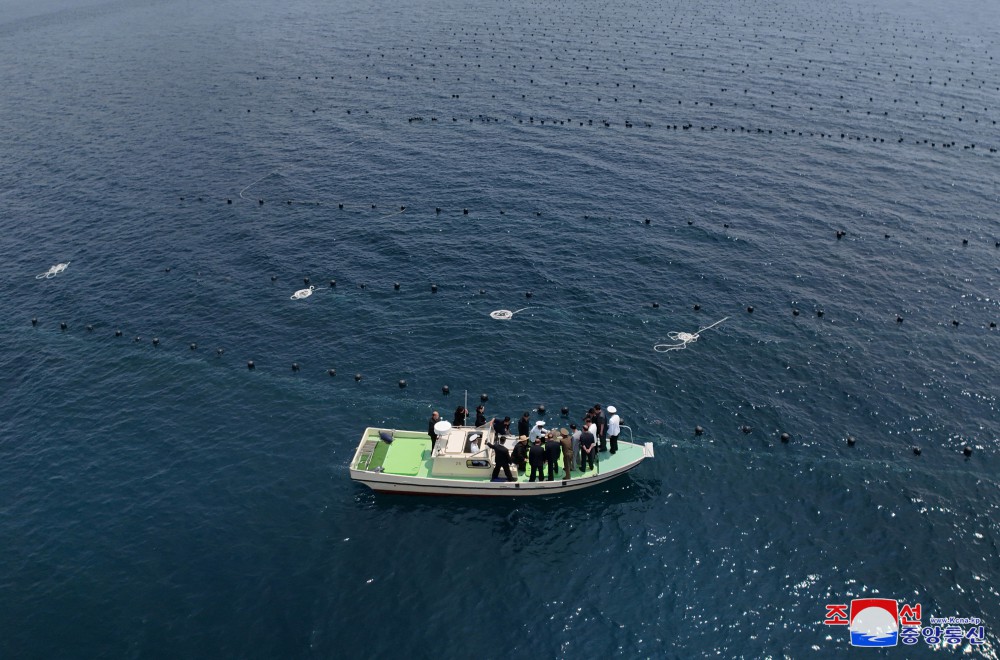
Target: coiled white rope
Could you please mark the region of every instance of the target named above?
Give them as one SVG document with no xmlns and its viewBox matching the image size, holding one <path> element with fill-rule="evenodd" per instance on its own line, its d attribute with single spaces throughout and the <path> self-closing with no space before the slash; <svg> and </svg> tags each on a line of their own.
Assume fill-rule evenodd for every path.
<svg viewBox="0 0 1000 660">
<path fill-rule="evenodd" d="M 490 313 L 490 317 L 496 320 L 510 320 L 514 314 L 518 313 L 525 310 L 530 309 L 530 307 L 526 307 L 515 311 L 512 311 L 505 309 L 496 310 Z"/>
<path fill-rule="evenodd" d="M 67 262 L 65 263 L 61 263 L 51 266 L 46 272 L 36 275 L 36 279 L 50 279 L 64 272 L 71 262 Z"/>
<path fill-rule="evenodd" d="M 315 289 L 315 285 L 311 285 L 307 288 L 298 290 L 290 296 L 290 300 L 298 300 L 307 298 L 312 295 Z"/>
<path fill-rule="evenodd" d="M 685 349 L 689 343 L 693 343 L 697 341 L 701 333 L 718 325 L 730 317 L 726 317 L 693 333 L 681 332 L 669 332 L 667 336 L 671 341 L 680 343 L 669 344 L 663 343 L 654 345 L 653 350 L 657 352 L 666 352 Z"/>
</svg>

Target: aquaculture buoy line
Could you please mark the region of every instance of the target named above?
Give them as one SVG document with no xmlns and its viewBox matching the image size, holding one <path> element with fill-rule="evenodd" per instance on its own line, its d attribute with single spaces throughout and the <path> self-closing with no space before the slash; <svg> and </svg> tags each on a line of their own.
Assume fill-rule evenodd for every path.
<svg viewBox="0 0 1000 660">
<path fill-rule="evenodd" d="M 295 378 L 308 377 L 303 375 L 303 366 L 296 360 L 289 365 L 273 373 L 291 373 Z M 169 351 L 169 346 L 182 346 L 183 342 L 164 344 L 159 337 L 154 336 L 150 341 L 155 351 Z M 354 382 L 360 384 L 366 380 L 389 383 L 394 379 L 387 377 L 376 377 L 368 380 L 361 371 L 353 375 Z M 333 367 L 306 372 L 318 376 L 321 372 L 332 378 L 337 377 L 337 370 Z M 781 444 L 790 444 L 793 438 L 792 434 L 787 431 L 782 431 L 777 436 Z M 959 451 L 967 459 L 973 455 L 973 446 L 965 442 Z M 754 428 L 747 423 L 743 423 L 735 429 L 746 435 L 754 434 Z M 258 363 L 254 358 L 245 362 L 246 372 L 258 372 Z M 405 379 L 398 379 L 394 382 L 399 390 L 407 389 L 410 383 Z M 87 336 L 96 337 L 93 324 L 87 324 L 84 328 Z M 855 436 L 849 434 L 846 438 L 846 445 L 853 448 L 857 443 Z M 226 352 L 224 348 L 220 347 L 215 349 L 215 360 L 221 360 Z M 699 425 L 693 429 L 694 436 L 705 436 L 706 429 Z M 124 332 L 118 326 L 112 334 L 115 339 L 123 340 Z M 62 321 L 59 324 L 60 333 L 67 333 L 70 329 L 68 322 Z M 187 347 L 190 352 L 197 352 L 199 347 L 198 342 L 188 342 Z M 450 388 L 446 383 L 439 388 L 441 395 L 450 396 Z M 544 416 L 547 410 L 543 404 L 534 408 L 537 415 Z M 36 316 L 30 320 L 33 328 L 44 327 Z M 134 346 L 143 343 L 143 337 L 137 334 L 130 344 Z M 564 405 L 560 409 L 560 416 L 568 417 L 571 409 Z M 912 448 L 914 456 L 920 456 L 922 452 L 918 445 Z M 487 402 L 490 398 L 487 393 L 481 393 L 480 402 Z M 722 319 L 698 332 L 703 332 L 727 319 Z"/>
</svg>

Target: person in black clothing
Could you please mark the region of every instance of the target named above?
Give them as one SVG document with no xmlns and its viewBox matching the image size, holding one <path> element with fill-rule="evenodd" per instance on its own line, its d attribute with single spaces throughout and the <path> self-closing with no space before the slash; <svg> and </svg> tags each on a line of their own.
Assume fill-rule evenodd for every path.
<svg viewBox="0 0 1000 660">
<path fill-rule="evenodd" d="M 593 433 L 585 429 L 581 434 L 580 440 L 581 458 L 580 471 L 585 472 L 589 463 L 590 469 L 594 469 L 594 456 L 596 452 L 596 440 Z"/>
<path fill-rule="evenodd" d="M 511 421 L 509 415 L 502 420 L 495 418 L 493 422 L 493 427 L 494 431 L 497 436 L 503 436 L 510 435 L 510 425 Z"/>
<path fill-rule="evenodd" d="M 475 427 L 480 427 L 486 424 L 487 421 L 484 412 L 484 405 L 480 404 L 476 409 Z"/>
<path fill-rule="evenodd" d="M 428 430 L 428 434 L 430 437 L 432 444 L 431 448 L 433 449 L 436 442 L 437 436 L 434 427 L 440 420 L 440 417 L 438 411 L 434 410 L 429 421 Z"/>
<path fill-rule="evenodd" d="M 510 467 L 511 459 L 510 453 L 506 447 L 500 442 L 487 442 L 486 445 L 493 449 L 495 453 L 495 464 L 492 475 L 492 479 L 497 480 L 501 467 L 505 474 L 507 481 L 515 481 L 511 473 Z"/>
<path fill-rule="evenodd" d="M 560 441 L 556 436 L 554 432 L 550 431 L 545 444 L 545 448 L 548 467 L 548 481 L 554 481 L 554 475 L 558 470 L 558 460 L 562 453 L 562 446 Z"/>
<path fill-rule="evenodd" d="M 464 426 L 468 415 L 468 410 L 463 406 L 459 406 L 456 410 L 454 415 L 453 426 Z"/>
<path fill-rule="evenodd" d="M 527 461 L 529 449 L 526 436 L 521 435 L 512 452 L 512 460 L 517 465 L 519 476 L 522 476 L 526 474 Z"/>
<path fill-rule="evenodd" d="M 606 433 L 606 419 L 603 414 L 602 408 L 600 404 L 595 404 L 593 408 L 594 412 L 592 416 L 592 421 L 597 427 L 597 435 L 596 439 L 599 443 L 599 451 L 603 452 L 607 452 Z"/>
<path fill-rule="evenodd" d="M 518 436 L 522 435 L 527 436 L 531 429 L 530 416 L 530 412 L 525 412 L 521 418 L 518 423 Z"/>
<path fill-rule="evenodd" d="M 541 444 L 541 437 L 535 439 L 534 443 L 530 448 L 528 454 L 528 458 L 531 469 L 529 481 L 532 482 L 536 481 L 536 474 L 539 482 L 544 480 L 544 467 L 546 463 L 546 453 Z"/>
</svg>

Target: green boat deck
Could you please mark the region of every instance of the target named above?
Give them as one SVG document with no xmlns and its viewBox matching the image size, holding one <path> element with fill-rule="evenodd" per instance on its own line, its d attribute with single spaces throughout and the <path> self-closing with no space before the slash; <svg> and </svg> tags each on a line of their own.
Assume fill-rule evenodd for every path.
<svg viewBox="0 0 1000 660">
<path fill-rule="evenodd" d="M 394 439 L 391 444 L 381 440 L 379 436 L 380 429 L 372 429 L 364 441 L 359 460 L 354 466 L 356 470 L 375 471 L 379 468 L 386 474 L 421 477 L 425 478 L 432 477 L 431 443 L 427 434 L 413 431 L 392 431 Z M 644 452 L 641 445 L 620 442 L 618 452 L 612 456 L 609 451 L 595 456 L 595 469 L 582 473 L 578 469 L 571 472 L 571 477 L 590 475 L 597 473 L 597 457 L 599 456 L 601 473 L 625 466 L 643 458 Z M 483 470 L 482 477 L 471 479 L 479 481 L 490 481 L 493 469 Z M 528 481 L 531 467 L 527 467 L 527 474 L 517 475 L 519 480 Z M 560 457 L 559 469 L 555 477 L 559 478 L 564 474 Z M 463 480 L 469 480 L 469 477 L 434 477 Z M 513 473 L 516 467 L 511 465 Z M 499 476 L 503 476 L 502 469 Z"/>
</svg>

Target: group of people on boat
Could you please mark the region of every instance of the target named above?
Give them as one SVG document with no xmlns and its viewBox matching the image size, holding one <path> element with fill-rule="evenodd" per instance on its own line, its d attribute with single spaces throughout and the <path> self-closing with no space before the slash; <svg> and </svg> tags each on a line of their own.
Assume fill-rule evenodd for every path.
<svg viewBox="0 0 1000 660">
<path fill-rule="evenodd" d="M 510 466 L 516 464 L 519 475 L 526 474 L 530 466 L 530 481 L 553 481 L 559 470 L 559 461 L 562 457 L 563 479 L 570 479 L 574 468 L 582 473 L 595 469 L 595 458 L 599 466 L 598 452 L 617 453 L 622 421 L 614 406 L 607 406 L 607 418 L 600 404 L 595 404 L 583 418 L 581 428 L 574 423 L 567 428 L 547 429 L 545 420 L 539 420 L 532 424 L 530 412 L 524 412 L 517 424 L 517 439 L 512 452 L 503 444 L 507 437 L 512 436 L 510 417 L 486 419 L 484 405 L 477 406 L 475 424 L 477 428 L 491 426 L 498 441 L 485 443 L 494 450 L 495 459 L 492 479 L 497 480 L 502 469 L 507 481 L 515 481 Z M 442 420 L 438 411 L 434 411 L 428 424 L 428 433 L 433 447 L 437 439 L 435 425 Z M 458 427 L 466 425 L 468 410 L 462 405 L 456 409 L 452 425 Z"/>
</svg>

